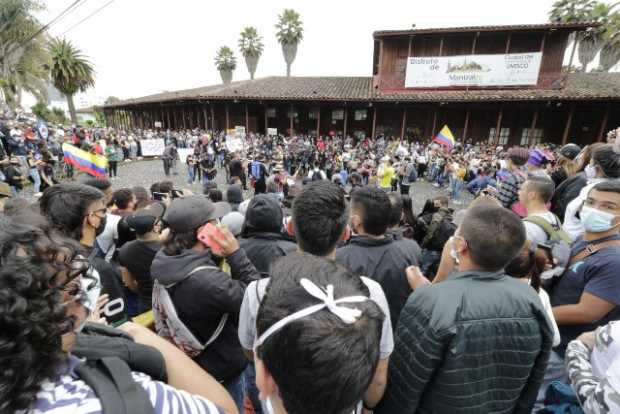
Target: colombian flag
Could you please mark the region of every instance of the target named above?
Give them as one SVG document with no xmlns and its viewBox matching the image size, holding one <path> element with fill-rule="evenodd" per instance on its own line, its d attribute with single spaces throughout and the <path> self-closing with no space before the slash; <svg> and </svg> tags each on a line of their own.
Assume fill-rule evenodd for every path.
<svg viewBox="0 0 620 414">
<path fill-rule="evenodd" d="M 447 125 L 444 125 L 440 132 L 434 137 L 433 141 L 448 148 L 448 149 L 452 149 L 455 144 L 455 140 L 452 133 Z"/>
<path fill-rule="evenodd" d="M 64 161 L 78 169 L 96 177 L 106 177 L 106 169 L 108 165 L 107 158 L 101 155 L 91 153 L 82 150 L 70 144 L 64 143 L 62 146 L 64 157 Z"/>
</svg>

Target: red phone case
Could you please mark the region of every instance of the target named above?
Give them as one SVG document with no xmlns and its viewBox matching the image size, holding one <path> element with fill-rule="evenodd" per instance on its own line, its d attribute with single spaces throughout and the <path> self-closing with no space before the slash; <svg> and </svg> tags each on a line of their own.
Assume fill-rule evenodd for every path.
<svg viewBox="0 0 620 414">
<path fill-rule="evenodd" d="M 201 242 L 211 249 L 213 253 L 220 254 L 222 251 L 220 245 L 211 238 L 210 236 L 217 233 L 219 231 L 216 226 L 210 223 L 207 223 L 200 232 L 197 237 Z"/>
</svg>

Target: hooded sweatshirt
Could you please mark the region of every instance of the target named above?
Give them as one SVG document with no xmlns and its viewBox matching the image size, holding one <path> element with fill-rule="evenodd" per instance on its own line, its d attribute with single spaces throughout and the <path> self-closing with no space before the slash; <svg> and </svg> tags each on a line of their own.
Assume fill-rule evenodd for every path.
<svg viewBox="0 0 620 414">
<path fill-rule="evenodd" d="M 151 268 L 153 279 L 166 286 L 179 318 L 201 343 L 205 343 L 211 338 L 224 314 L 229 314 L 228 319 L 220 335 L 198 356 L 193 359 L 219 381 L 227 381 L 239 375 L 245 368 L 247 361 L 242 351 L 237 334 L 239 312 L 246 286 L 252 281 L 258 279 L 259 275 L 248 259 L 242 248 L 227 258 L 231 271 L 232 277 L 218 269 L 207 269 L 195 272 L 190 277 L 186 276 L 199 266 L 216 267 L 210 251 L 198 252 L 191 250 L 184 250 L 179 255 L 169 256 L 162 249 L 156 255 Z"/>
</svg>

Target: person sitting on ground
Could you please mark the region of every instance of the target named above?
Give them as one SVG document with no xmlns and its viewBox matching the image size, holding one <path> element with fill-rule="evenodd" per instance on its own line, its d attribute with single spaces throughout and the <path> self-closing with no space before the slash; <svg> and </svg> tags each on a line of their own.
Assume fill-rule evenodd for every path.
<svg viewBox="0 0 620 414">
<path fill-rule="evenodd" d="M 525 241 L 525 229 L 520 219 L 513 213 L 491 202 L 485 201 L 470 206 L 462 223 L 451 240 L 445 245 L 440 266 L 455 267 L 456 272 L 451 273 L 447 279 L 430 284 L 415 266 L 407 269 L 407 279 L 414 290 L 401 313 L 395 341 L 395 350 L 390 362 L 387 388 L 384 398 L 374 411 L 378 414 L 425 412 L 479 412 L 482 406 L 484 412 L 531 412 L 542 379 L 552 343 L 552 329 L 537 293 L 524 283 L 506 275 L 503 269 L 521 250 Z M 500 362 L 496 357 L 498 349 L 502 349 Z"/>
<path fill-rule="evenodd" d="M 406 280 L 402 275 L 407 267 L 413 265 L 418 265 L 418 259 L 415 251 L 406 251 L 394 238 L 387 235 L 390 219 L 390 214 L 385 214 L 392 209 L 388 195 L 382 189 L 370 187 L 362 187 L 354 191 L 351 196 L 351 209 L 350 226 L 355 235 L 346 246 L 339 248 L 336 253 L 336 261 L 358 275 L 368 277 L 379 283 L 386 295 L 390 309 L 392 325 L 396 326 L 400 312 L 411 290 Z"/>
<path fill-rule="evenodd" d="M 309 183 L 294 200 L 292 217 L 288 224 L 288 232 L 295 235 L 299 251 L 333 260 L 336 256 L 336 247 L 338 242 L 348 238 L 349 230 L 347 226 L 348 212 L 344 192 L 340 187 L 325 180 Z M 359 278 L 368 289 L 370 297 L 381 309 L 386 317 L 383 322 L 380 344 L 380 359 L 376 372 L 364 395 L 364 404 L 370 408 L 375 406 L 383 394 L 389 357 L 393 348 L 392 327 L 389 306 L 383 291 L 378 283 L 369 278 L 363 276 Z M 239 339 L 247 355 L 252 358 L 255 341 L 257 337 L 256 328 L 256 316 L 270 278 L 249 284 L 244 296 L 239 323 Z"/>
<path fill-rule="evenodd" d="M 241 412 L 243 404 L 243 383 L 241 375 L 247 363 L 240 346 L 237 334 L 238 315 L 246 286 L 260 277 L 232 234 L 227 229 L 218 228 L 216 233 L 209 237 L 221 246 L 218 254 L 226 258 L 231 270 L 231 275 L 226 274 L 216 266 L 215 252 L 197 237 L 207 224 L 213 225 L 230 210 L 227 203 L 213 203 L 202 195 L 174 199 L 162 218 L 169 231 L 164 247 L 156 254 L 151 267 L 151 274 L 154 280 L 153 301 L 156 329 L 159 335 L 171 340 L 218 380 L 231 394 Z"/>
<path fill-rule="evenodd" d="M 256 370 L 256 382 L 269 413 L 278 414 L 304 414 L 317 413 L 332 414 L 351 413 L 360 407 L 380 360 L 380 340 L 383 320 L 387 318 L 379 307 L 369 296 L 369 289 L 361 280 L 333 261 L 308 254 L 297 253 L 283 258 L 274 267 L 271 279 L 257 315 Z M 330 300 L 336 300 L 337 304 L 333 307 Z"/>
<path fill-rule="evenodd" d="M 260 273 L 262 277 L 269 277 L 269 272 L 270 268 L 275 261 L 293 251 L 296 250 L 296 245 L 283 237 L 283 213 L 277 201 L 273 198 L 266 194 L 259 194 L 252 198 L 246 211 L 244 224 L 241 233 L 240 247 L 245 251 L 249 259 Z"/>
</svg>

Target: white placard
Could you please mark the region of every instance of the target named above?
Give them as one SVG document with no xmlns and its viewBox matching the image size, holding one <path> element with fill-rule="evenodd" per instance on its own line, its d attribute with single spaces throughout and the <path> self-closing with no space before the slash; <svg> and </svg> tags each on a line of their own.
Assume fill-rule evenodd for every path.
<svg viewBox="0 0 620 414">
<path fill-rule="evenodd" d="M 461 86 L 505 86 L 534 85 L 538 84 L 538 78 L 542 57 L 542 52 L 526 53 L 446 56 L 436 57 L 409 57 L 407 61 L 405 88 L 423 88 Z"/>
<path fill-rule="evenodd" d="M 157 128 L 161 128 L 162 126 L 162 122 L 158 121 L 155 121 L 154 123 L 154 127 Z"/>
<path fill-rule="evenodd" d="M 180 162 L 182 163 L 186 163 L 187 156 L 194 153 L 194 149 L 190 148 L 177 148 L 177 151 L 179 155 Z"/>
<path fill-rule="evenodd" d="M 276 136 L 278 135 L 277 130 L 277 128 L 268 128 L 268 135 L 271 136 Z"/>
<path fill-rule="evenodd" d="M 160 156 L 163 154 L 165 147 L 164 139 L 146 139 L 144 140 L 140 140 L 141 148 L 142 152 L 142 156 Z"/>
<path fill-rule="evenodd" d="M 238 137 L 231 136 L 227 136 L 226 141 L 226 147 L 229 152 L 242 152 L 244 148 L 244 143 L 243 139 L 237 136 Z"/>
<path fill-rule="evenodd" d="M 239 137 L 245 137 L 246 131 L 244 126 L 235 126 L 235 135 Z"/>
</svg>

